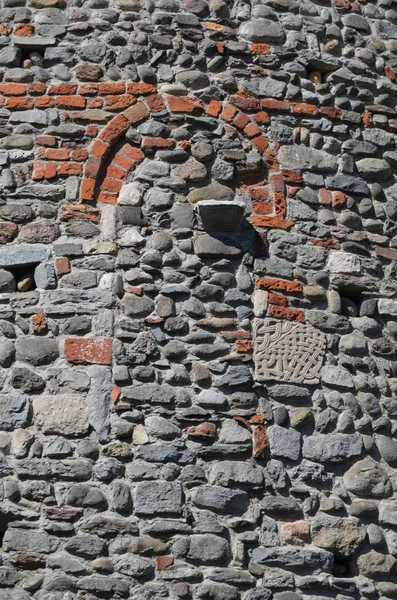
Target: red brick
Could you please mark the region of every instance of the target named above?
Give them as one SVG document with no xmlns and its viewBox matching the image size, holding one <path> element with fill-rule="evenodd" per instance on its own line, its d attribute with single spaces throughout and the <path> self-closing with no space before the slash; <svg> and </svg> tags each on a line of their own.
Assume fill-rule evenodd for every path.
<svg viewBox="0 0 397 600">
<path fill-rule="evenodd" d="M 114 194 L 106 192 L 101 191 L 98 197 L 98 202 L 101 203 L 111 204 L 113 205 L 117 204 L 117 202 L 118 194 L 114 193 Z"/>
<path fill-rule="evenodd" d="M 35 82 L 36 83 L 32 83 L 28 84 L 27 89 L 28 93 L 32 95 L 38 94 L 42 95 L 46 93 L 47 88 L 45 83 L 41 83 Z"/>
<path fill-rule="evenodd" d="M 84 178 L 82 183 L 81 190 L 81 199 L 83 200 L 90 201 L 94 200 L 96 183 L 95 179 Z"/>
<path fill-rule="evenodd" d="M 271 317 L 275 318 L 288 320 L 291 321 L 295 321 L 303 323 L 305 322 L 304 313 L 300 310 L 282 307 L 282 306 L 269 305 L 267 314 Z"/>
<path fill-rule="evenodd" d="M 56 104 L 57 108 L 76 109 L 85 109 L 86 99 L 80 96 L 75 96 L 65 95 L 60 97 L 56 98 Z"/>
<path fill-rule="evenodd" d="M 84 83 L 86 84 L 81 84 L 79 88 L 79 94 L 82 95 L 90 95 L 94 96 L 94 95 L 98 94 L 98 88 L 97 84 L 91 83 Z"/>
<path fill-rule="evenodd" d="M 45 317 L 46 316 L 42 313 L 38 313 L 38 314 L 33 315 L 31 320 L 32 324 L 32 329 L 33 333 L 38 334 L 46 333 L 48 329 L 47 323 Z"/>
<path fill-rule="evenodd" d="M 365 111 L 362 116 L 362 120 L 365 127 L 369 127 L 372 123 L 372 116 L 370 112 L 369 111 Z"/>
<path fill-rule="evenodd" d="M 259 457 L 263 456 L 265 450 L 269 445 L 269 440 L 267 434 L 263 425 L 259 425 L 254 428 L 253 435 L 253 457 Z"/>
<path fill-rule="evenodd" d="M 179 97 L 169 95 L 171 96 L 167 96 L 167 100 L 170 111 L 174 113 L 193 113 L 204 110 L 201 103 L 188 97 Z"/>
<path fill-rule="evenodd" d="M 143 102 L 138 102 L 136 105 L 126 110 L 124 114 L 130 124 L 134 124 L 141 121 L 146 118 L 150 114 L 146 106 Z"/>
<path fill-rule="evenodd" d="M 303 175 L 299 171 L 287 169 L 282 169 L 282 174 L 284 178 L 285 181 L 291 183 L 302 183 L 303 181 Z"/>
<path fill-rule="evenodd" d="M 263 111 L 260 111 L 259 113 L 258 111 L 254 117 L 257 123 L 262 124 L 269 124 L 270 122 L 270 118 L 267 112 Z"/>
<path fill-rule="evenodd" d="M 101 167 L 101 161 L 99 158 L 95 157 L 91 157 L 86 163 L 85 168 L 85 177 L 93 178 L 97 177 Z"/>
<path fill-rule="evenodd" d="M 319 201 L 321 205 L 326 206 L 331 204 L 332 200 L 332 196 L 330 191 L 325 188 L 323 188 L 319 190 Z"/>
<path fill-rule="evenodd" d="M 91 109 L 102 108 L 104 103 L 103 99 L 98 97 L 94 97 L 96 98 L 91 98 L 87 99 L 87 103 L 86 107 L 87 109 Z M 78 119 L 76 118 L 81 118 L 81 116 L 79 112 L 77 115 L 73 115 L 73 118 Z"/>
<path fill-rule="evenodd" d="M 57 257 L 55 260 L 55 266 L 58 277 L 59 276 L 69 273 L 70 273 L 71 269 L 70 262 L 68 258 L 66 257 Z"/>
<path fill-rule="evenodd" d="M 260 186 L 256 187 L 248 188 L 248 190 L 249 194 L 252 200 L 266 200 L 270 198 L 270 194 L 269 190 L 265 187 Z"/>
<path fill-rule="evenodd" d="M 206 114 L 212 117 L 218 117 L 222 109 L 222 103 L 216 100 L 211 100 L 206 111 Z"/>
<path fill-rule="evenodd" d="M 98 127 L 95 125 L 91 124 L 86 126 L 86 135 L 92 138 L 96 137 L 98 134 Z"/>
<path fill-rule="evenodd" d="M 203 23 L 203 27 L 208 30 L 213 31 L 221 32 L 224 30 L 224 26 L 218 23 L 217 23 L 210 21 L 206 21 L 204 22 Z"/>
<path fill-rule="evenodd" d="M 237 112 L 237 109 L 233 106 L 231 105 L 227 105 L 224 109 L 221 115 L 221 119 L 227 122 L 231 123 L 233 120 Z"/>
<path fill-rule="evenodd" d="M 156 569 L 159 570 L 164 570 L 168 567 L 174 564 L 174 559 L 172 556 L 158 555 L 160 556 L 156 556 L 155 560 L 156 564 Z"/>
<path fill-rule="evenodd" d="M 341 119 L 342 114 L 342 110 L 338 108 L 332 107 L 322 107 L 321 109 L 321 113 L 330 118 L 335 119 Z"/>
<path fill-rule="evenodd" d="M 126 145 L 122 146 L 121 151 L 136 162 L 138 163 L 144 160 L 145 156 L 140 150 L 128 144 L 124 144 Z"/>
<path fill-rule="evenodd" d="M 316 105 L 303 103 L 295 103 L 293 102 L 289 105 L 291 106 L 291 110 L 294 114 L 305 115 L 317 115 L 319 111 L 318 107 Z"/>
<path fill-rule="evenodd" d="M 255 55 L 269 55 L 271 52 L 271 48 L 268 44 L 262 43 L 253 43 L 255 44 L 251 44 L 251 53 Z"/>
<path fill-rule="evenodd" d="M 86 161 L 88 157 L 88 153 L 87 149 L 83 148 L 77 148 L 73 150 L 72 149 L 71 157 L 73 160 L 78 161 Z"/>
<path fill-rule="evenodd" d="M 65 342 L 65 356 L 67 361 L 71 363 L 78 364 L 86 363 L 91 364 L 95 364 L 110 365 L 112 361 L 112 340 L 108 338 L 68 338 Z"/>
<path fill-rule="evenodd" d="M 120 386 L 116 385 L 114 386 L 113 386 L 111 394 L 111 401 L 115 404 L 120 399 L 122 392 Z"/>
<path fill-rule="evenodd" d="M 106 153 L 107 153 L 109 149 L 109 145 L 98 139 L 94 143 L 90 152 L 91 155 L 100 158 L 104 157 Z"/>
<path fill-rule="evenodd" d="M 129 126 L 129 122 L 124 115 L 118 115 L 107 125 L 100 135 L 100 139 L 111 144 L 118 140 L 127 130 Z"/>
<path fill-rule="evenodd" d="M 275 171 L 279 171 L 279 166 L 276 157 L 276 152 L 273 150 L 269 150 L 263 153 L 263 155 L 267 163 L 268 169 L 271 170 Z M 260 138 L 255 138 L 257 139 L 254 139 L 254 144 L 256 140 Z"/>
<path fill-rule="evenodd" d="M 238 128 L 240 129 L 244 129 L 249 122 L 250 124 L 250 118 L 246 115 L 242 113 L 239 113 L 237 117 L 233 120 L 233 125 Z"/>
<path fill-rule="evenodd" d="M 149 108 L 152 113 L 157 113 L 166 110 L 166 106 L 162 98 L 159 94 L 154 94 L 152 95 L 151 95 L 146 98 L 146 102 Z"/>
<path fill-rule="evenodd" d="M 33 37 L 35 30 L 34 26 L 30 24 L 20 24 L 15 26 L 13 33 L 15 36 L 22 37 Z"/>
<path fill-rule="evenodd" d="M 36 161 L 33 163 L 32 178 L 35 181 L 40 181 L 44 179 L 44 165 L 41 161 Z"/>
<path fill-rule="evenodd" d="M 310 239 L 310 243 L 313 245 L 328 248 L 335 249 L 339 249 L 341 245 L 337 242 L 333 240 L 326 240 Z"/>
<path fill-rule="evenodd" d="M 127 93 L 136 95 L 138 96 L 143 95 L 147 95 L 152 94 L 157 92 L 157 88 L 154 85 L 145 83 L 130 83 L 132 84 L 127 84 Z"/>
<path fill-rule="evenodd" d="M 106 175 L 108 177 L 110 177 L 115 179 L 122 180 L 121 181 L 125 179 L 128 173 L 129 172 L 124 169 L 120 168 L 117 166 L 113 164 L 112 164 L 107 168 Z"/>
<path fill-rule="evenodd" d="M 175 147 L 175 143 L 173 139 L 168 139 L 152 137 L 144 137 L 141 145 L 142 149 L 160 149 L 165 148 L 170 149 Z"/>
<path fill-rule="evenodd" d="M 252 343 L 249 341 L 244 341 L 238 340 L 240 341 L 237 341 L 235 346 L 236 352 L 240 353 L 244 353 L 249 352 L 252 350 Z"/>
<path fill-rule="evenodd" d="M 261 133 L 261 129 L 259 127 L 256 123 L 251 123 L 244 128 L 244 132 L 247 136 L 247 137 L 251 138 L 260 134 Z"/>
<path fill-rule="evenodd" d="M 53 97 L 45 95 L 46 96 L 37 97 L 34 102 L 35 104 L 35 108 L 40 109 L 42 109 L 51 108 L 55 106 L 55 100 Z"/>
<path fill-rule="evenodd" d="M 202 423 L 196 426 L 192 426 L 187 428 L 187 434 L 189 437 L 207 439 L 212 439 L 216 437 L 216 426 L 211 423 Z"/>
<path fill-rule="evenodd" d="M 126 89 L 126 85 L 125 84 L 121 82 L 116 82 L 118 83 L 102 83 L 96 84 L 97 89 L 99 94 L 102 95 L 107 95 L 124 94 Z"/>
<path fill-rule="evenodd" d="M 266 202 L 257 202 L 253 204 L 253 212 L 256 214 L 268 215 L 272 213 L 273 211 L 273 205 Z"/>
<path fill-rule="evenodd" d="M 105 109 L 111 111 L 123 110 L 136 103 L 136 97 L 129 94 L 127 95 L 112 95 L 106 96 L 105 101 Z"/>
<path fill-rule="evenodd" d="M 61 83 L 63 84 L 55 85 L 51 85 L 48 91 L 48 94 L 53 95 L 72 95 L 76 94 L 77 89 L 77 85 L 76 84 L 66 83 Z"/>
<path fill-rule="evenodd" d="M 81 163 L 75 162 L 66 162 L 64 163 L 60 163 L 58 166 L 57 171 L 60 176 L 77 176 L 81 174 L 83 170 L 83 166 Z"/>
<path fill-rule="evenodd" d="M 120 153 L 116 154 L 112 162 L 115 166 L 120 167 L 126 171 L 128 173 L 131 169 L 135 164 L 135 163 L 132 159 L 127 156 L 126 156 L 119 152 Z"/>
<path fill-rule="evenodd" d="M 233 95 L 229 97 L 228 101 L 242 110 L 247 111 L 258 111 L 260 108 L 260 102 L 258 99 L 250 98 L 243 97 L 239 95 Z"/>
<path fill-rule="evenodd" d="M 289 109 L 289 103 L 288 101 L 284 101 L 272 99 L 263 99 L 262 98 L 261 103 L 262 108 L 272 110 L 284 111 L 288 111 Z"/>
<path fill-rule="evenodd" d="M 287 230 L 293 226 L 293 222 L 288 220 L 274 217 L 268 217 L 259 215 L 251 217 L 251 222 L 254 227 L 262 227 L 280 229 Z"/>
<path fill-rule="evenodd" d="M 390 66 L 386 65 L 384 68 L 385 74 L 387 78 L 391 81 L 395 81 L 396 79 L 396 75 Z"/>
<path fill-rule="evenodd" d="M 263 135 L 253 139 L 253 143 L 260 152 L 264 152 L 268 147 L 268 142 L 264 136 Z"/>
<path fill-rule="evenodd" d="M 26 89 L 27 89 L 26 85 L 22 84 L 0 84 L 0 94 L 7 96 L 21 96 L 26 94 Z"/>
<path fill-rule="evenodd" d="M 52 179 L 56 177 L 57 173 L 57 164 L 54 162 L 48 162 L 44 164 L 44 178 L 47 179 Z"/>
<path fill-rule="evenodd" d="M 61 148 L 57 149 L 50 149 L 46 150 L 44 155 L 46 159 L 53 160 L 68 160 L 69 156 L 69 152 L 67 148 Z"/>
<path fill-rule="evenodd" d="M 332 204 L 335 209 L 340 209 L 344 207 L 346 203 L 346 196 L 343 192 L 339 191 L 335 191 L 332 195 Z"/>
<path fill-rule="evenodd" d="M 288 306 L 288 301 L 286 297 L 282 295 L 273 292 L 269 292 L 268 296 L 268 300 L 269 304 L 271 304 L 281 306 Z"/>
<path fill-rule="evenodd" d="M 49 147 L 53 147 L 55 146 L 57 142 L 55 137 L 50 135 L 40 135 L 35 138 L 36 145 L 39 145 Z"/>
<path fill-rule="evenodd" d="M 275 216 L 284 218 L 286 215 L 286 203 L 285 196 L 283 192 L 278 192 L 274 194 L 273 203 L 274 203 L 275 215 L 277 215 Z"/>
<path fill-rule="evenodd" d="M 123 184 L 120 181 L 106 177 L 101 185 L 101 191 L 109 192 L 114 193 L 119 193 Z"/>
<path fill-rule="evenodd" d="M 223 54 L 224 54 L 225 50 L 225 43 L 223 42 L 218 42 L 217 45 L 217 49 L 218 53 Z"/>
<path fill-rule="evenodd" d="M 6 244 L 12 240 L 12 239 L 16 234 L 18 230 L 18 226 L 14 223 L 8 222 L 0 222 L 0 244 Z"/>
<path fill-rule="evenodd" d="M 265 290 L 269 291 L 270 290 L 281 291 L 289 293 L 300 293 L 302 290 L 302 283 L 295 281 L 288 281 L 275 278 L 267 277 L 258 279 L 256 284 L 256 288 Z"/>
<path fill-rule="evenodd" d="M 8 99 L 7 97 L 6 105 L 7 109 L 12 110 L 23 110 L 32 109 L 34 105 L 34 103 L 33 99 L 27 97 L 23 98 L 17 97 L 9 97 Z"/>
<path fill-rule="evenodd" d="M 271 174 L 270 177 L 270 182 L 274 193 L 283 193 L 284 191 L 284 181 L 283 177 L 281 173 L 276 173 L 278 174 Z"/>
<path fill-rule="evenodd" d="M 81 219 L 86 220 L 97 223 L 100 221 L 100 211 L 93 207 L 81 204 L 73 204 L 62 207 L 61 221 L 69 221 L 75 219 Z"/>
</svg>

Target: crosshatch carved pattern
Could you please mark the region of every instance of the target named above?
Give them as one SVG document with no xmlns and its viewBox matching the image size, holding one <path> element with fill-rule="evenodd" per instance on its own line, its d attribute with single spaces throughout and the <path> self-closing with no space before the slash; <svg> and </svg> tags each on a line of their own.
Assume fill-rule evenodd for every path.
<svg viewBox="0 0 397 600">
<path fill-rule="evenodd" d="M 315 384 L 319 383 L 326 342 L 325 334 L 308 324 L 265 318 L 267 319 L 256 319 L 254 325 L 254 332 L 255 346 L 254 357 L 256 376 L 257 381 L 263 381 L 274 380 L 292 383 Z"/>
</svg>

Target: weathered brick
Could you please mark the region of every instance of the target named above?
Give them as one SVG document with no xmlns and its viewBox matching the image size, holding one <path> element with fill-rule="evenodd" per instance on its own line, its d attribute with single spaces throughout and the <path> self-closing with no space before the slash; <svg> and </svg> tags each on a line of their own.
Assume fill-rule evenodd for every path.
<svg viewBox="0 0 397 600">
<path fill-rule="evenodd" d="M 252 54 L 257 55 L 269 55 L 271 52 L 271 48 L 268 44 L 262 43 L 254 43 L 256 44 L 251 44 L 251 47 L 250 47 Z"/>
<path fill-rule="evenodd" d="M 81 190 L 81 199 L 83 200 L 90 201 L 94 200 L 95 191 L 96 183 L 95 179 L 93 179 L 85 178 L 82 183 Z"/>
<path fill-rule="evenodd" d="M 74 109 L 84 109 L 86 102 L 85 98 L 76 95 L 76 96 L 65 95 L 60 97 L 56 98 L 56 104 L 57 108 Z"/>
<path fill-rule="evenodd" d="M 69 338 L 66 339 L 64 348 L 66 360 L 71 363 L 78 364 L 82 364 L 86 363 L 91 364 L 95 364 L 110 365 L 112 361 L 112 340 L 108 338 Z"/>
<path fill-rule="evenodd" d="M 141 144 L 142 149 L 169 149 L 174 148 L 175 144 L 174 140 L 170 139 L 151 137 L 144 137 L 142 141 L 142 146 Z"/>
<path fill-rule="evenodd" d="M 100 139 L 111 144 L 118 140 L 127 130 L 129 126 L 129 122 L 124 115 L 118 115 L 107 125 L 100 135 Z"/>
<path fill-rule="evenodd" d="M 261 216 L 251 216 L 251 222 L 253 226 L 260 227 L 273 228 L 287 230 L 291 228 L 294 223 L 286 219 L 279 218 L 275 217 L 271 217 Z"/>
<path fill-rule="evenodd" d="M 302 311 L 295 309 L 287 308 L 280 306 L 273 305 L 269 305 L 268 310 L 268 314 L 270 317 L 292 321 L 295 321 L 303 323 L 305 322 L 304 314 Z"/>
<path fill-rule="evenodd" d="M 27 86 L 24 84 L 15 84 L 9 83 L 11 84 L 0 84 L 0 94 L 7 96 L 21 96 L 26 94 Z"/>
<path fill-rule="evenodd" d="M 146 106 L 143 102 L 138 102 L 137 104 L 130 108 L 125 111 L 124 115 L 127 119 L 130 124 L 134 124 L 139 122 L 146 118 L 150 114 Z"/>
<path fill-rule="evenodd" d="M 248 98 L 238 95 L 233 95 L 229 97 L 228 101 L 239 108 L 244 111 L 258 111 L 260 108 L 260 100 L 253 98 Z"/>
<path fill-rule="evenodd" d="M 81 174 L 83 170 L 83 166 L 81 163 L 75 162 L 63 162 L 65 163 L 60 163 L 57 168 L 57 171 L 59 175 L 64 176 L 77 176 Z"/>
<path fill-rule="evenodd" d="M 110 95 L 105 97 L 105 101 L 104 105 L 106 110 L 113 111 L 123 110 L 136 103 L 136 97 L 129 94 L 125 95 Z"/>
<path fill-rule="evenodd" d="M 166 110 L 166 106 L 162 98 L 159 94 L 155 94 L 151 95 L 146 98 L 146 102 L 149 108 L 149 110 L 153 113 L 157 113 Z"/>
<path fill-rule="evenodd" d="M 34 100 L 27 97 L 23 98 L 19 97 L 9 97 L 6 101 L 6 108 L 9 110 L 25 110 L 32 109 L 34 105 Z"/>
<path fill-rule="evenodd" d="M 70 262 L 68 258 L 66 257 L 56 257 L 55 261 L 55 265 L 57 276 L 61 276 L 70 272 L 71 270 Z"/>
<path fill-rule="evenodd" d="M 203 110 L 201 103 L 188 97 L 167 96 L 167 100 L 170 111 L 174 113 L 195 113 Z"/>
<path fill-rule="evenodd" d="M 317 106 L 312 104 L 301 103 L 297 103 L 291 102 L 293 103 L 290 103 L 291 110 L 294 114 L 303 115 L 310 115 L 314 116 L 318 114 L 319 110 Z"/>
<path fill-rule="evenodd" d="M 73 96 L 77 91 L 77 87 L 79 87 L 75 84 L 67 83 L 61 83 L 63 84 L 55 85 L 51 85 L 48 90 L 48 94 L 53 95 L 69 95 Z"/>
<path fill-rule="evenodd" d="M 127 84 L 127 92 L 128 94 L 132 94 L 138 96 L 143 95 L 147 95 L 152 94 L 157 92 L 157 88 L 154 85 L 145 83 L 130 83 L 132 84 Z"/>
<path fill-rule="evenodd" d="M 301 283 L 296 281 L 288 281 L 280 279 L 274 278 L 266 277 L 258 279 L 256 286 L 259 289 L 270 290 L 281 291 L 289 293 L 300 293 L 303 288 Z"/>
<path fill-rule="evenodd" d="M 53 160 L 68 160 L 69 156 L 69 150 L 66 148 L 61 148 L 57 149 L 50 149 L 46 150 L 44 155 L 46 159 Z"/>
<path fill-rule="evenodd" d="M 206 113 L 208 115 L 217 118 L 220 113 L 222 109 L 222 103 L 216 100 L 211 100 L 207 108 Z"/>
<path fill-rule="evenodd" d="M 284 101 L 273 99 L 261 99 L 261 104 L 262 108 L 270 110 L 284 111 L 288 111 L 290 106 L 288 101 Z"/>
</svg>

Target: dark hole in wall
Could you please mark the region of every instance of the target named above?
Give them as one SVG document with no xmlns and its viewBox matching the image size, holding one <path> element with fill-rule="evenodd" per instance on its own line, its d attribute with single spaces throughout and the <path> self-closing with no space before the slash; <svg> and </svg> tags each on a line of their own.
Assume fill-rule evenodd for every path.
<svg viewBox="0 0 397 600">
<path fill-rule="evenodd" d="M 334 577 L 343 578 L 349 578 L 353 577 L 352 569 L 351 567 L 351 563 L 346 557 L 334 556 L 334 565 L 332 573 Z"/>
<path fill-rule="evenodd" d="M 359 312 L 360 305 L 362 301 L 362 289 L 359 288 L 353 285 L 355 284 L 349 285 L 348 284 L 339 287 L 339 293 L 341 297 L 342 303 L 342 314 L 346 316 L 358 316 Z"/>
<path fill-rule="evenodd" d="M 11 267 L 6 270 L 13 276 L 15 284 L 13 289 L 18 292 L 27 292 L 36 289 L 36 284 L 34 276 L 35 270 L 37 264 L 27 266 L 19 267 Z M 13 285 L 11 281 L 10 285 L 11 287 Z M 10 291 L 12 291 L 10 287 Z"/>
</svg>

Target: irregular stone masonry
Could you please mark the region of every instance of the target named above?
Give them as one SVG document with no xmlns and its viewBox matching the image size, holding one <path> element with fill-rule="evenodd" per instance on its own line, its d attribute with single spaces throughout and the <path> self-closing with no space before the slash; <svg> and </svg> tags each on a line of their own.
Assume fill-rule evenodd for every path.
<svg viewBox="0 0 397 600">
<path fill-rule="evenodd" d="M 397 353 L 397 228 L 396 139 L 397 7 L 392 0 L 363 1 L 255 0 L 0 0 L 0 546 L 0 600 L 188 599 L 195 600 L 383 600 L 397 597 L 397 445 L 396 441 Z M 225 221 L 225 231 L 212 231 L 196 203 L 209 200 Z"/>
</svg>

